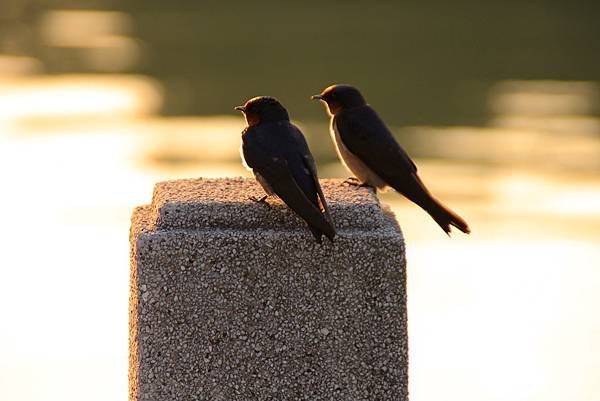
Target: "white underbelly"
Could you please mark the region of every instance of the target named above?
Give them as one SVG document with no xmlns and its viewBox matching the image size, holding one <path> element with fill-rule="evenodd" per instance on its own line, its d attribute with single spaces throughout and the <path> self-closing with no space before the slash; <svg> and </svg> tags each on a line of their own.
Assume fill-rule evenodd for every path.
<svg viewBox="0 0 600 401">
<path fill-rule="evenodd" d="M 362 182 L 371 186 L 382 189 L 388 185 L 375 173 L 345 146 L 341 139 L 338 131 L 333 119 L 331 121 L 330 132 L 338 154 L 344 166 Z"/>
<path fill-rule="evenodd" d="M 241 141 L 240 144 L 239 151 L 243 167 L 247 170 L 249 171 L 253 171 L 253 169 L 247 164 L 244 156 L 243 145 L 243 141 Z"/>
</svg>

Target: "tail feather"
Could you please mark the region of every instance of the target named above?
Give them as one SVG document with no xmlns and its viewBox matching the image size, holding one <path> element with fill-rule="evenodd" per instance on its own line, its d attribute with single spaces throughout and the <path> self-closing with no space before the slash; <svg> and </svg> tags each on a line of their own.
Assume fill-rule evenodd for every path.
<svg viewBox="0 0 600 401">
<path fill-rule="evenodd" d="M 471 231 L 466 221 L 457 214 L 448 208 L 443 205 L 437 200 L 433 200 L 431 207 L 427 208 L 427 211 L 436 222 L 446 233 L 446 234 L 450 234 L 451 229 L 450 226 L 454 226 L 464 233 L 469 234 Z"/>
<path fill-rule="evenodd" d="M 288 171 L 282 176 L 271 177 L 269 181 L 273 190 L 287 205 L 291 209 L 303 219 L 309 227 L 317 242 L 321 244 L 321 239 L 324 234 L 332 243 L 336 233 L 335 229 L 330 219 L 329 215 L 324 213 L 315 203 L 313 203 L 299 187 Z"/>
<path fill-rule="evenodd" d="M 331 242 L 333 242 L 336 232 L 334 227 L 326 215 L 322 214 L 318 207 L 311 203 L 307 198 L 301 199 L 299 195 L 296 197 L 282 196 L 278 194 L 282 200 L 304 220 L 318 243 L 321 243 L 321 238 L 324 234 Z"/>
<path fill-rule="evenodd" d="M 405 176 L 400 176 L 396 179 L 387 181 L 392 187 L 425 210 L 448 235 L 451 230 L 450 226 L 454 226 L 464 233 L 469 234 L 470 229 L 464 219 L 443 205 L 433 197 L 416 173 L 412 173 L 409 177 Z"/>
</svg>

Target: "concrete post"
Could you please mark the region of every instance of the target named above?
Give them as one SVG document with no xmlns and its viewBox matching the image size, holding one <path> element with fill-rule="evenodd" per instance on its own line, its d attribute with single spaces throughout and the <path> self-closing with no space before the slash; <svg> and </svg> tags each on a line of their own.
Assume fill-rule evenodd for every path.
<svg viewBox="0 0 600 401">
<path fill-rule="evenodd" d="M 384 211 L 371 190 L 341 185 L 340 181 L 324 180 L 322 184 L 338 231 L 335 243 L 316 244 L 306 225 L 278 200 L 270 199 L 271 207 L 249 201 L 248 196 L 262 196 L 262 190 L 253 179 L 194 179 L 163 182 L 156 185 L 151 205 L 136 208 L 133 214 L 131 233 L 129 400 L 135 401 L 242 400 L 408 400 L 408 363 L 405 254 L 402 234 L 391 213 Z"/>
</svg>

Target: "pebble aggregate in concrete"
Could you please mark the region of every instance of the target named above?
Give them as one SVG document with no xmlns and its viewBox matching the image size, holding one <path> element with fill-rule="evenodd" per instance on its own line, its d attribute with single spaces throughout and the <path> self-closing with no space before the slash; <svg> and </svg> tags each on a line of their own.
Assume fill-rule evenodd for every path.
<svg viewBox="0 0 600 401">
<path fill-rule="evenodd" d="M 334 243 L 316 244 L 305 225 L 272 200 L 273 208 L 251 202 L 247 197 L 261 195 L 260 187 L 247 179 L 198 179 L 173 181 L 157 184 L 152 205 L 135 208 L 131 231 L 130 346 L 130 401 L 242 400 L 408 400 L 408 356 L 404 243 L 399 227 L 389 212 L 384 212 L 374 194 L 367 189 L 344 186 L 338 181 L 323 181 L 323 188 L 339 231 Z"/>
<path fill-rule="evenodd" d="M 200 178 L 164 182 L 157 184 L 153 196 L 152 206 L 159 229 L 188 228 L 196 229 L 209 228 L 269 228 L 273 229 L 286 228 L 296 228 L 304 223 L 276 197 L 270 197 L 268 201 L 271 208 L 263 204 L 254 204 L 247 199 L 252 196 L 259 198 L 264 195 L 264 191 L 254 179 L 234 178 L 226 182 L 216 179 L 204 179 Z M 338 228 L 371 228 L 382 227 L 387 224 L 381 212 L 378 200 L 371 190 L 343 185 L 338 181 L 322 180 L 322 186 L 333 218 Z"/>
</svg>

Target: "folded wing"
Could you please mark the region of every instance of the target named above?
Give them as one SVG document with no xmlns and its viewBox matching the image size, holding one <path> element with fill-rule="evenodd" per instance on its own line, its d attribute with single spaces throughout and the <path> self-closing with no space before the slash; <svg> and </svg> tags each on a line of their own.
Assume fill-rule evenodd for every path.
<svg viewBox="0 0 600 401">
<path fill-rule="evenodd" d="M 467 233 L 470 231 L 468 225 L 462 218 L 435 199 L 418 176 L 416 166 L 401 146 L 397 143 L 389 129 L 373 109 L 369 105 L 343 111 L 337 114 L 334 121 L 341 139 L 346 147 L 390 186 L 427 211 L 442 228 L 447 233 L 451 232 L 449 226 L 452 225 Z"/>
<path fill-rule="evenodd" d="M 335 230 L 328 213 L 326 203 L 316 176 L 316 169 L 310 166 L 312 157 L 300 130 L 290 124 L 276 123 L 248 128 L 243 135 L 243 154 L 247 165 L 260 174 L 269 184 L 274 193 L 280 197 L 285 203 L 307 223 L 316 239 L 319 243 L 323 234 L 332 240 L 335 235 Z"/>
</svg>

